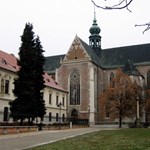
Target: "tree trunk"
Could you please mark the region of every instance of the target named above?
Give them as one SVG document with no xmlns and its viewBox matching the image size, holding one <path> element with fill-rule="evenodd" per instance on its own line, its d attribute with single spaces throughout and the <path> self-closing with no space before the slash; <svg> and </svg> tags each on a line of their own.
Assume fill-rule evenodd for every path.
<svg viewBox="0 0 150 150">
<path fill-rule="evenodd" d="M 20 121 L 20 125 L 21 127 L 23 123 L 23 119 L 21 119 Z"/>
<path fill-rule="evenodd" d="M 122 128 L 122 111 L 120 111 L 119 114 L 119 128 Z"/>
</svg>

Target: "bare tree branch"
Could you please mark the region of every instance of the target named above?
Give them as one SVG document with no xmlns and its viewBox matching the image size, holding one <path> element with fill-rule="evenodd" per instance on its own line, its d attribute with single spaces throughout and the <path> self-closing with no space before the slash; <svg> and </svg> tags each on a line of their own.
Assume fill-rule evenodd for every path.
<svg viewBox="0 0 150 150">
<path fill-rule="evenodd" d="M 107 6 L 97 5 L 94 0 L 91 0 L 92 3 L 98 8 L 106 10 L 115 10 L 120 9 L 118 10 L 123 9 L 125 9 L 126 8 L 130 13 L 131 11 L 128 7 L 131 3 L 133 0 L 117 0 L 119 1 L 118 4 L 116 4 L 112 6 Z M 143 35 L 146 31 L 150 30 L 150 22 L 148 23 L 147 23 L 139 25 L 135 25 L 135 27 L 140 26 L 145 26 L 146 27 L 144 31 L 143 30 Z M 103 1 L 107 1 L 109 0 L 105 0 Z"/>
<path fill-rule="evenodd" d="M 106 10 L 120 9 L 128 8 L 126 9 L 131 12 L 131 10 L 129 10 L 128 6 L 130 5 L 133 0 L 121 0 L 119 3 L 112 6 L 104 6 L 98 5 L 93 1 L 95 0 L 91 0 L 94 5 L 99 8 Z M 107 0 L 105 0 L 105 1 L 106 1 Z M 124 4 L 124 5 L 123 6 L 123 4 Z"/>
<path fill-rule="evenodd" d="M 135 25 L 135 27 L 140 26 L 146 26 L 146 29 L 143 31 L 143 35 L 146 31 L 150 30 L 150 22 L 148 23 L 147 23 L 139 25 Z"/>
</svg>

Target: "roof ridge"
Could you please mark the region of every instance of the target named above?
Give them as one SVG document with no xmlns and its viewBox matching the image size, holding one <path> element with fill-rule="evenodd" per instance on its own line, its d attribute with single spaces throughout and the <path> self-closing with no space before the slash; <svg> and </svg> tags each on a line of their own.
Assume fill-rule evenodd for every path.
<svg viewBox="0 0 150 150">
<path fill-rule="evenodd" d="M 146 45 L 144 46 L 149 45 L 150 45 L 150 43 L 144 43 L 140 44 L 137 44 L 124 46 L 114 47 L 110 48 L 102 49 L 104 51 L 105 50 L 118 49 L 132 47 L 142 46 Z"/>
</svg>

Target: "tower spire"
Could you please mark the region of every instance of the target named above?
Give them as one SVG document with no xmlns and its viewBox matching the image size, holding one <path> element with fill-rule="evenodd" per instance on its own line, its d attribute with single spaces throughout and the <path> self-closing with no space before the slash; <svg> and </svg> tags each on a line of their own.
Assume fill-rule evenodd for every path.
<svg viewBox="0 0 150 150">
<path fill-rule="evenodd" d="M 95 4 L 94 7 L 94 19 L 96 19 L 96 13 Z"/>
</svg>

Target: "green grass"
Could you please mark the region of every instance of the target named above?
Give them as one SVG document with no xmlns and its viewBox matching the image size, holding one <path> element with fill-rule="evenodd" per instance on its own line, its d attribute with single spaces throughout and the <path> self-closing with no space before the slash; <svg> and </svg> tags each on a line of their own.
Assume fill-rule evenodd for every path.
<svg viewBox="0 0 150 150">
<path fill-rule="evenodd" d="M 106 130 L 87 134 L 73 138 L 68 139 L 53 143 L 46 145 L 45 145 L 30 149 L 31 150 L 150 150 L 150 129 L 122 129 L 118 130 Z"/>
</svg>

